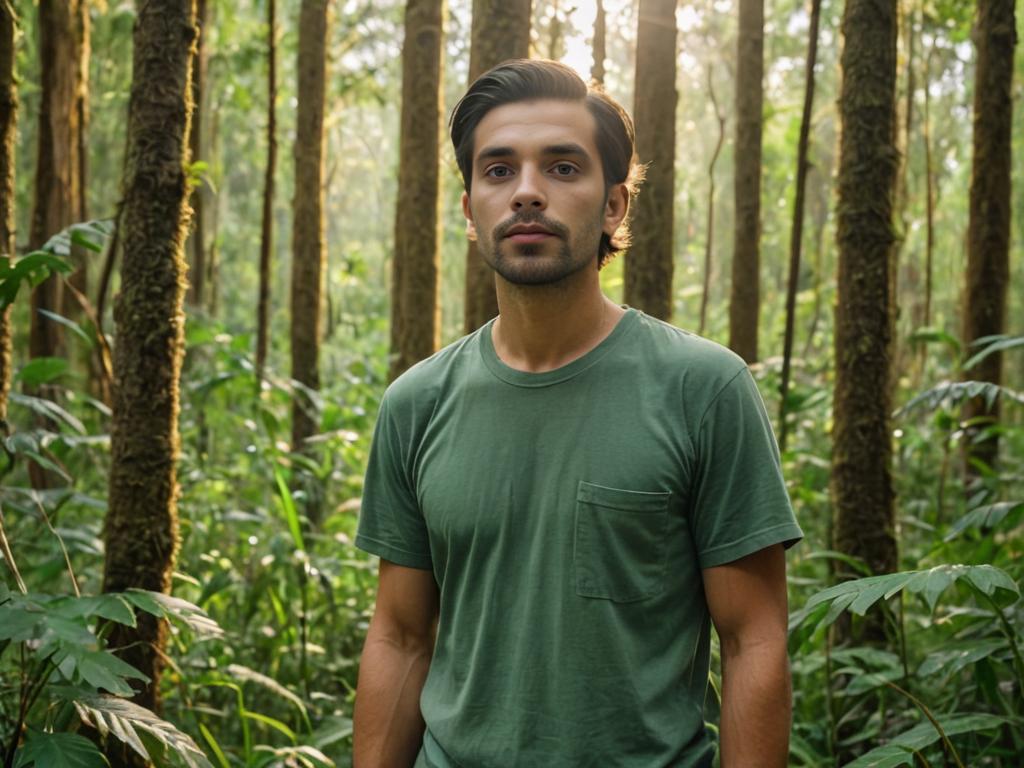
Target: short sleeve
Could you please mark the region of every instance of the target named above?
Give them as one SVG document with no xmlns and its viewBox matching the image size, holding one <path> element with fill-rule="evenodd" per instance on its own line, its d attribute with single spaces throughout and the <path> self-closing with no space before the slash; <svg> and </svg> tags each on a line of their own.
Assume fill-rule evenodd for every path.
<svg viewBox="0 0 1024 768">
<path fill-rule="evenodd" d="M 778 449 L 764 405 L 750 371 L 744 366 L 717 394 L 708 406 L 701 420 L 697 437 L 697 468 L 690 523 L 701 569 L 732 562 L 771 545 L 782 543 L 788 548 L 802 538 L 803 534 L 795 518 L 782 476 Z"/>
<path fill-rule="evenodd" d="M 384 395 L 371 445 L 355 545 L 360 549 L 402 566 L 431 570 L 432 562 L 426 525 L 421 512 L 406 459 L 410 454 L 410 435 L 403 436 L 393 417 L 387 394 Z M 411 427 L 407 424 L 407 432 L 411 432 Z"/>
</svg>

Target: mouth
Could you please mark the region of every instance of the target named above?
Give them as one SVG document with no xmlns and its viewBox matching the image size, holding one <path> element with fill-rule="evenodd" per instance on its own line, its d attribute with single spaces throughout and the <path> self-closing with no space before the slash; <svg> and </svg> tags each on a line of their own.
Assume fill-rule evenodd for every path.
<svg viewBox="0 0 1024 768">
<path fill-rule="evenodd" d="M 505 238 L 517 243 L 535 243 L 556 236 L 553 232 L 542 226 L 537 224 L 519 224 L 510 228 L 505 235 Z"/>
</svg>

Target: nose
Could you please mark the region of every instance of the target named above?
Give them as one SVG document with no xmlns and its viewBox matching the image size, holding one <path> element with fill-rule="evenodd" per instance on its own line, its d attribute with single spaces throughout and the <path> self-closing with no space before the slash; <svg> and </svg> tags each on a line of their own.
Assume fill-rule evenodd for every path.
<svg viewBox="0 0 1024 768">
<path fill-rule="evenodd" d="M 546 208 L 546 194 L 544 190 L 542 174 L 537 171 L 524 165 L 520 170 L 510 203 L 514 210 L 518 211 L 525 210 L 542 210 Z"/>
</svg>

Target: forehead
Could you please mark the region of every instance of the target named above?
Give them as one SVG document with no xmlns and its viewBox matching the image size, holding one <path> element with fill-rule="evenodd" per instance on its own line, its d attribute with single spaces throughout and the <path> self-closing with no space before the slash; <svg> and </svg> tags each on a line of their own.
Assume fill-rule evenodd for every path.
<svg viewBox="0 0 1024 768">
<path fill-rule="evenodd" d="M 477 126 L 474 136 L 474 156 L 491 146 L 507 147 L 522 153 L 547 146 L 572 143 L 580 145 L 593 157 L 597 157 L 596 138 L 596 122 L 583 101 L 571 101 L 545 99 L 510 103 L 494 108 L 486 114 Z"/>
</svg>

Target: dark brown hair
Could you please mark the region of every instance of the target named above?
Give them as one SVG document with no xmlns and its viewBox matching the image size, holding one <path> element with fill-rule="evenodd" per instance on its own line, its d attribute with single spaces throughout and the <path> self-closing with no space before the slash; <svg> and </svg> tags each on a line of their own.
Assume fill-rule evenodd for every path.
<svg viewBox="0 0 1024 768">
<path fill-rule="evenodd" d="M 606 194 L 613 185 L 625 183 L 631 198 L 636 193 L 643 176 L 643 168 L 637 163 L 633 122 L 626 111 L 597 84 L 587 85 L 572 68 L 555 61 L 547 60 L 511 59 L 489 70 L 474 81 L 452 111 L 449 127 L 456 158 L 468 194 L 471 189 L 475 129 L 486 114 L 497 107 L 518 102 L 545 99 L 583 102 L 594 118 L 597 127 L 595 140 L 601 159 Z M 624 220 L 613 235 L 602 234 L 598 257 L 598 268 L 602 267 L 616 253 L 629 246 L 630 240 L 628 221 Z"/>
</svg>

